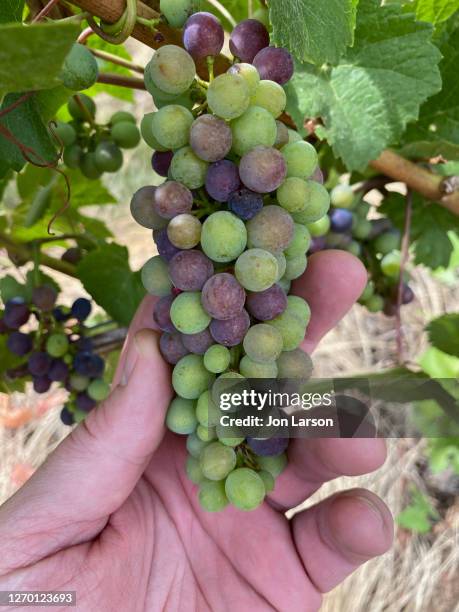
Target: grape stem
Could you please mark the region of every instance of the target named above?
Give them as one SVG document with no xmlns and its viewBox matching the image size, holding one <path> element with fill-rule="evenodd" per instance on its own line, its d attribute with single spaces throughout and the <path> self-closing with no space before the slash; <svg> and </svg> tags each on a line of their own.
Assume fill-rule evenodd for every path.
<svg viewBox="0 0 459 612">
<path fill-rule="evenodd" d="M 122 76 L 117 74 L 109 73 L 100 73 L 97 79 L 97 82 L 106 84 L 128 88 L 132 89 L 145 90 L 145 85 L 143 80 L 136 77 Z"/>
<path fill-rule="evenodd" d="M 401 250 L 400 277 L 399 278 L 397 292 L 397 301 L 395 317 L 396 325 L 397 356 L 399 365 L 403 365 L 404 361 L 403 356 L 403 337 L 401 317 L 401 310 L 403 293 L 404 273 L 405 267 L 408 261 L 409 255 L 409 251 L 412 211 L 412 203 L 413 199 L 411 190 L 408 189 L 406 199 L 405 216 L 404 231 L 402 239 Z"/>
<path fill-rule="evenodd" d="M 228 10 L 217 0 L 208 0 L 211 5 L 219 11 L 222 16 L 224 16 L 231 25 L 234 28 L 237 24 L 236 20 L 234 18 Z"/>
<path fill-rule="evenodd" d="M 57 5 L 60 0 L 49 0 L 49 1 L 40 11 L 37 15 L 33 18 L 32 23 L 35 23 L 46 17 L 55 5 Z"/>
</svg>

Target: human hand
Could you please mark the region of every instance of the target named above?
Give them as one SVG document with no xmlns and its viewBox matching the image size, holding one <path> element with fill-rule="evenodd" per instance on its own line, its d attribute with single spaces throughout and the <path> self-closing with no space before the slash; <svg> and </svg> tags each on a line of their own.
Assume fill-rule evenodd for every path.
<svg viewBox="0 0 459 612">
<path fill-rule="evenodd" d="M 337 494 L 287 520 L 283 512 L 307 498 L 326 481 L 344 475 L 360 475 L 377 469 L 385 459 L 385 447 L 382 439 L 337 439 L 293 440 L 289 449 L 289 466 L 276 481 L 276 488 L 257 511 L 245 513 L 230 507 L 215 515 L 201 511 L 194 489 L 184 473 L 185 440 L 164 430 L 164 417 L 172 395 L 169 367 L 161 358 L 152 317 L 153 297 L 145 299 L 132 323 L 118 367 L 111 396 L 74 429 L 29 481 L 0 508 L 0 535 L 3 550 L 0 562 L 0 590 L 76 590 L 78 610 L 103 612 L 117 609 L 133 611 L 154 610 L 179 611 L 263 610 L 316 611 L 320 606 L 321 594 L 333 588 L 361 564 L 389 549 L 392 538 L 392 519 L 386 505 L 371 492 L 359 488 Z M 310 303 L 312 316 L 303 348 L 310 353 L 323 336 L 344 316 L 361 292 L 366 281 L 366 271 L 356 259 L 343 251 L 326 251 L 311 257 L 307 271 L 293 289 Z"/>
</svg>

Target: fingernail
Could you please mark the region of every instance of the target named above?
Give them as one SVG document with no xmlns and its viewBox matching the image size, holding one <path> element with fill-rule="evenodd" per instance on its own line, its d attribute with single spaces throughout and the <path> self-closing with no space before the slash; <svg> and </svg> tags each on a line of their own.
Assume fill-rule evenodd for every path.
<svg viewBox="0 0 459 612">
<path fill-rule="evenodd" d="M 125 386 L 127 385 L 132 374 L 139 359 L 140 358 L 152 359 L 158 355 L 158 338 L 156 333 L 150 329 L 144 329 L 137 332 L 130 343 L 126 357 L 123 373 L 121 378 L 120 385 Z"/>
</svg>

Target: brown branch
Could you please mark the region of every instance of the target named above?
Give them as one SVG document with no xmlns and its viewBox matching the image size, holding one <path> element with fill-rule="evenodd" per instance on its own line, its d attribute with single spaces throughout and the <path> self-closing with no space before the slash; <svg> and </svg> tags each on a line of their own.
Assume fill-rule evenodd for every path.
<svg viewBox="0 0 459 612">
<path fill-rule="evenodd" d="M 94 350 L 99 353 L 107 353 L 113 350 L 122 346 L 127 335 L 128 329 L 126 328 L 117 328 L 91 337 L 93 344 Z"/>
<path fill-rule="evenodd" d="M 126 68 L 132 71 L 137 72 L 143 75 L 144 73 L 144 68 L 118 56 L 96 49 L 94 49 L 88 46 L 88 48 L 94 56 L 99 58 L 107 62 L 113 63 Z"/>
<path fill-rule="evenodd" d="M 33 18 L 32 23 L 35 23 L 39 21 L 48 15 L 54 7 L 61 0 L 49 0 L 49 1 L 39 13 Z"/>
<path fill-rule="evenodd" d="M 403 337 L 401 323 L 401 311 L 403 295 L 404 281 L 404 272 L 409 256 L 410 234 L 411 230 L 412 208 L 412 193 L 409 188 L 406 198 L 405 219 L 401 248 L 401 258 L 399 278 L 397 290 L 397 300 L 395 317 L 396 319 L 396 336 L 398 363 L 403 366 Z"/>
<path fill-rule="evenodd" d="M 121 76 L 116 74 L 108 73 L 100 73 L 97 79 L 97 82 L 111 85 L 124 87 L 134 89 L 143 90 L 147 89 L 145 87 L 144 81 L 135 77 Z"/>
</svg>

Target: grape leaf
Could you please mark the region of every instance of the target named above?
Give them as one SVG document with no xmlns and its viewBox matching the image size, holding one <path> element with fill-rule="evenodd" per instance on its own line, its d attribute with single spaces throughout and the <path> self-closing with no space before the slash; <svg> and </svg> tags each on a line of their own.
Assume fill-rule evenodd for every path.
<svg viewBox="0 0 459 612">
<path fill-rule="evenodd" d="M 2 0 L 0 8 L 0 23 L 21 22 L 22 18 L 23 11 L 24 5 L 24 0 Z"/>
<path fill-rule="evenodd" d="M 421 21 L 426 21 L 435 24 L 445 21 L 451 17 L 459 8 L 459 0 L 416 0 L 416 18 Z"/>
<path fill-rule="evenodd" d="M 315 0 L 270 0 L 269 5 L 269 15 L 273 27 L 272 40 L 276 45 L 286 47 L 298 60 L 319 64 L 326 62 L 336 64 L 347 47 L 352 44 L 356 18 L 356 9 L 358 0 L 326 0 L 319 3 Z"/>
<path fill-rule="evenodd" d="M 77 268 L 78 275 L 85 289 L 102 308 L 121 325 L 128 325 L 145 293 L 140 277 L 139 272 L 133 273 L 128 262 L 128 251 L 126 247 L 115 244 L 106 244 L 92 251 L 82 259 Z"/>
<path fill-rule="evenodd" d="M 431 321 L 427 327 L 431 344 L 436 348 L 450 355 L 457 357 L 459 357 L 459 313 L 452 313 L 450 314 L 446 314 Z"/>
<path fill-rule="evenodd" d="M 287 110 L 301 130 L 304 117 L 320 117 L 324 123 L 316 131 L 319 137 L 325 138 L 332 147 L 336 156 L 341 158 L 349 169 L 363 170 L 371 159 L 378 157 L 382 150 L 401 136 L 408 122 L 417 118 L 420 104 L 440 89 L 441 83 L 438 67 L 440 52 L 431 42 L 432 28 L 430 24 L 416 22 L 413 14 L 405 14 L 397 5 L 379 6 L 378 0 L 360 0 L 354 46 L 348 50 L 337 66 L 316 67 L 310 64 L 297 65 L 297 72 L 287 86 L 288 100 Z"/>
</svg>

